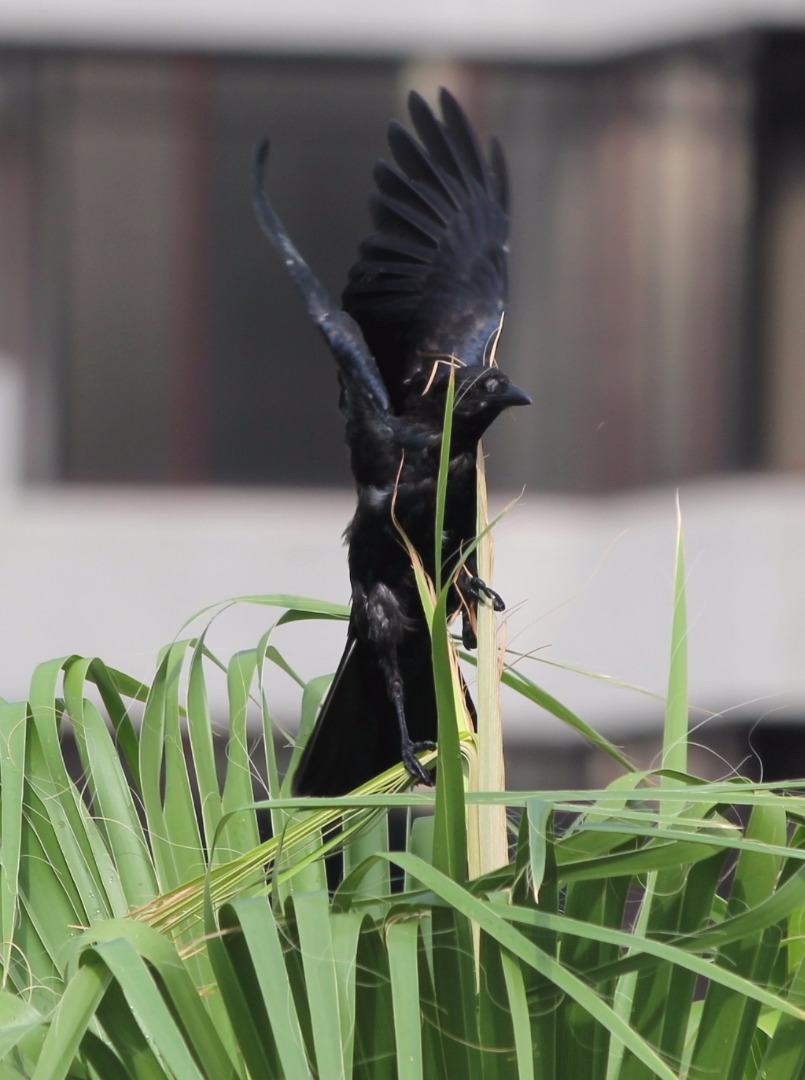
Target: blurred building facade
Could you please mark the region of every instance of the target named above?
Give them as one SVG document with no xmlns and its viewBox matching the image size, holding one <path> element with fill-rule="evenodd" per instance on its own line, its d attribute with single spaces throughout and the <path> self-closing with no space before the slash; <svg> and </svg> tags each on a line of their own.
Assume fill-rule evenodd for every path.
<svg viewBox="0 0 805 1080">
<path fill-rule="evenodd" d="M 513 417 L 490 438 L 492 483 L 499 489 L 527 489 L 533 529 L 553 528 L 539 495 L 636 496 L 648 488 L 752 472 L 789 473 L 783 498 L 792 508 L 805 458 L 801 283 L 805 275 L 805 30 L 753 27 L 591 57 L 452 60 L 317 53 L 136 49 L 0 42 L 0 332 L 0 351 L 21 378 L 21 472 L 24 491 L 86 492 L 88 484 L 132 492 L 132 508 L 149 500 L 142 487 L 186 486 L 253 487 L 255 500 L 284 489 L 307 490 L 309 507 L 322 491 L 350 486 L 332 367 L 277 259 L 255 227 L 249 203 L 252 146 L 265 132 L 271 136 L 270 193 L 302 252 L 335 296 L 369 226 L 366 206 L 373 162 L 384 154 L 387 119 L 404 117 L 406 92 L 413 85 L 430 97 L 440 82 L 454 89 L 481 131 L 498 134 L 509 158 L 514 199 L 511 263 L 512 295 L 500 356 L 506 368 L 535 398 L 530 415 Z M 734 705 L 726 679 L 716 710 Z M 715 542 L 729 546 L 733 524 Z"/>
<path fill-rule="evenodd" d="M 26 470 L 32 480 L 340 485 L 347 481 L 343 456 L 320 454 L 318 441 L 292 437 L 307 425 L 336 445 L 340 440 L 329 362 L 253 223 L 249 195 L 251 149 L 266 130 L 273 140 L 270 188 L 300 247 L 336 296 L 369 225 L 366 206 L 373 160 L 383 154 L 387 118 L 403 115 L 406 88 L 443 79 L 460 93 L 480 129 L 498 133 L 508 151 L 513 184 L 512 299 L 503 346 L 507 367 L 535 391 L 535 409 L 496 440 L 503 484 L 538 490 L 598 492 L 738 469 L 805 465 L 797 416 L 798 264 L 805 35 L 754 32 L 587 63 L 429 65 L 359 59 L 16 51 L 0 56 L 0 210 L 4 215 L 2 350 L 24 364 L 29 376 Z"/>
</svg>

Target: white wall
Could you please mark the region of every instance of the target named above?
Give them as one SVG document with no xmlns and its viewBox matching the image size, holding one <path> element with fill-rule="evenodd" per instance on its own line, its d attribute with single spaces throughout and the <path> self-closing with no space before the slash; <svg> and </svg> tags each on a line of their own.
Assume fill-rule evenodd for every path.
<svg viewBox="0 0 805 1080">
<path fill-rule="evenodd" d="M 805 3 L 801 0 L 671 0 L 650 5 L 641 0 L 568 0 L 564 3 L 539 0 L 526 4 L 519 0 L 460 0 L 435 5 L 424 0 L 409 0 L 407 4 L 385 5 L 368 0 L 337 4 L 329 0 L 298 0 L 294 3 L 272 3 L 266 0 L 171 0 L 170 5 L 156 0 L 140 0 L 136 5 L 118 0 L 8 0 L 0 6 L 0 40 L 19 42 L 131 45 L 340 52 L 369 52 L 382 55 L 409 53 L 523 57 L 591 55 L 750 26 L 793 25 L 805 21 Z"/>
<path fill-rule="evenodd" d="M 0 353 L 0 501 L 11 495 L 20 481 L 22 473 L 22 422 L 23 400 L 23 377 L 19 366 Z"/>
<path fill-rule="evenodd" d="M 243 594 L 296 593 L 345 602 L 348 598 L 346 558 L 340 535 L 352 509 L 352 494 L 263 491 L 58 490 L 11 493 L 0 499 L 0 697 L 23 697 L 35 663 L 71 652 L 94 655 L 146 679 L 153 670 L 157 649 L 171 640 L 194 612 L 216 601 Z M 669 489 L 606 499 L 524 497 L 496 529 L 496 586 L 510 605 L 506 622 L 509 644 L 558 664 L 571 664 L 663 694 L 667 675 L 675 544 L 675 494 Z M 681 489 L 688 562 L 691 698 L 694 705 L 746 715 L 805 715 L 805 480 L 757 477 L 690 484 Z M 534 662 L 527 671 L 591 723 L 617 735 L 660 723 L 661 705 L 637 693 Z M 335 669 L 343 639 L 344 626 L 305 623 L 279 631 L 277 642 L 306 678 Z M 270 609 L 244 606 L 228 610 L 217 622 L 210 641 L 222 656 L 253 646 L 277 615 Z M 509 701 L 506 712 L 511 726 L 551 741 L 562 736 L 559 726 Z M 273 690 L 276 710 L 288 720 L 297 716 L 298 700 L 291 684 L 283 678 Z M 213 690 L 214 704 L 223 706 L 223 686 Z M 192 624 L 199 630 L 209 615 Z"/>
</svg>

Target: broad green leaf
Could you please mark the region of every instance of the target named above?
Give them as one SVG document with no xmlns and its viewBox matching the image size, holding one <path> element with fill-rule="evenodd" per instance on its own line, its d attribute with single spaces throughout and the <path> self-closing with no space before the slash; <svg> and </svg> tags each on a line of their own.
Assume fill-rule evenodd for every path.
<svg viewBox="0 0 805 1080">
<path fill-rule="evenodd" d="M 192 978 L 188 958 L 181 955 L 171 941 L 153 929 L 133 920 L 108 920 L 86 931 L 80 940 L 78 952 L 71 965 L 101 962 L 108 966 L 120 989 L 131 1000 L 128 988 L 128 979 L 133 979 L 138 993 L 152 994 L 146 982 L 142 980 L 142 972 L 146 971 L 166 1001 L 182 1038 L 198 1059 L 208 1063 L 210 1071 L 223 1078 L 233 1077 L 235 1073 L 222 1039 L 228 1037 L 225 1015 L 217 996 L 202 999 Z M 153 1015 L 154 1023 L 159 1022 L 159 1011 L 155 1009 Z M 148 1036 L 146 1027 L 141 1025 L 142 1032 Z"/>
<path fill-rule="evenodd" d="M 293 900 L 309 1007 L 317 1073 L 321 1080 L 338 1080 L 349 1072 L 347 1064 L 351 1057 L 351 1042 L 345 1042 L 335 956 L 331 920 L 341 916 L 330 916 L 327 892 L 296 892 Z"/>
<path fill-rule="evenodd" d="M 49 1028 L 32 1080 L 60 1080 L 67 1075 L 85 1033 L 94 1019 L 98 1007 L 111 980 L 111 973 L 101 964 L 86 964 L 78 969 L 67 984 Z"/>
<path fill-rule="evenodd" d="M 681 514 L 677 503 L 677 537 L 673 619 L 671 643 L 671 655 L 663 743 L 663 768 L 682 772 L 687 772 L 688 720 L 687 633 L 684 545 Z"/>
<path fill-rule="evenodd" d="M 46 1018 L 21 998 L 8 990 L 0 990 L 0 1059 L 4 1058 L 28 1033 L 44 1024 Z"/>
<path fill-rule="evenodd" d="M 259 832 L 253 804 L 252 766 L 249 751 L 249 702 L 251 685 L 261 658 L 253 649 L 235 654 L 228 666 L 227 677 L 230 728 L 226 752 L 226 774 L 223 796 L 223 810 L 228 818 L 216 845 L 221 844 L 230 857 L 250 850 L 259 843 Z"/>
<path fill-rule="evenodd" d="M 76 922 L 84 926 L 95 918 L 105 917 L 112 912 L 106 896 L 106 883 L 115 880 L 115 867 L 102 838 L 68 773 L 59 739 L 58 726 L 63 708 L 56 692 L 58 679 L 73 657 L 64 657 L 39 665 L 34 672 L 31 681 L 29 708 L 32 723 L 27 741 L 26 776 L 31 793 L 25 801 L 36 808 L 37 820 L 32 822 L 42 846 L 65 864 L 64 879 L 76 909 Z"/>
<path fill-rule="evenodd" d="M 387 814 L 382 814 L 360 831 L 343 847 L 343 873 L 344 879 L 357 867 L 380 851 L 389 851 L 389 823 Z M 391 891 L 389 864 L 383 860 L 373 858 L 371 868 L 361 875 L 356 894 L 364 900 L 368 900 L 388 897 Z"/>
<path fill-rule="evenodd" d="M 757 1080 L 788 1080 L 805 1075 L 805 1017 L 796 1018 L 787 1014 L 780 1015 L 757 1070 L 756 1076 Z M 805 1010 L 805 960 L 801 960 L 788 992 L 788 1001 Z"/>
<path fill-rule="evenodd" d="M 675 1080 L 674 1074 L 652 1049 L 593 991 L 567 968 L 529 941 L 509 924 L 491 911 L 489 905 L 472 895 L 459 884 L 407 853 L 398 853 L 390 857 L 414 874 L 453 908 L 476 923 L 522 961 L 539 971 L 633 1050 L 656 1075 L 664 1080 Z"/>
<path fill-rule="evenodd" d="M 216 764 L 212 725 L 204 669 L 206 629 L 199 637 L 193 649 L 189 667 L 187 693 L 187 730 L 197 787 L 205 840 L 208 845 L 215 835 L 221 820 L 223 809 Z"/>
<path fill-rule="evenodd" d="M 534 1054 L 528 1006 L 522 969 L 520 964 L 503 948 L 500 954 L 507 992 L 510 1014 L 515 1043 L 516 1065 L 518 1080 L 536 1080 L 534 1068 Z"/>
<path fill-rule="evenodd" d="M 2 702 L 0 706 L 0 790 L 2 797 L 0 808 L 0 828 L 2 832 L 2 864 L 0 868 L 0 937 L 3 943 L 1 960 L 4 986 L 11 962 L 18 913 L 19 893 L 19 877 L 24 813 L 23 796 L 25 769 L 27 722 L 27 709 L 25 703 Z"/>
<path fill-rule="evenodd" d="M 477 1011 L 480 1067 L 483 1080 L 507 1080 L 512 1074 L 512 1067 L 516 1054 L 516 1042 L 513 1024 L 515 1013 L 524 1011 L 526 1023 L 528 1019 L 527 994 L 518 961 L 510 957 L 493 938 L 481 931 L 477 934 L 478 968 L 476 1003 Z M 511 959 L 520 974 L 520 996 L 516 995 L 513 1005 L 510 997 L 511 981 L 506 977 L 505 959 Z M 530 1056 L 532 1057 L 530 1024 L 527 1024 Z"/>
<path fill-rule="evenodd" d="M 390 962 L 390 945 L 387 941 L 382 923 L 375 923 L 373 918 L 363 918 L 356 957 L 355 992 L 355 1019 L 353 1080 L 399 1080 L 397 1064 L 397 1038 L 403 1036 L 396 1029 Z M 417 1030 L 413 1034 L 419 1038 L 419 1000 L 416 994 L 412 1003 L 417 1016 Z M 414 943 L 413 956 L 416 961 L 416 943 Z"/>
<path fill-rule="evenodd" d="M 396 1048 L 396 1058 L 399 1080 L 419 1080 L 423 1075 L 423 1055 L 420 1014 L 420 1000 L 418 970 L 418 940 L 419 934 L 418 919 L 392 922 L 386 931 L 393 1008 Z"/>
<path fill-rule="evenodd" d="M 160 884 L 163 890 L 178 886 L 202 874 L 205 864 L 182 749 L 179 713 L 180 680 L 184 656 L 191 642 L 182 641 L 175 643 L 164 652 L 146 702 L 142 722 L 140 741 L 140 764 L 143 804 Z M 162 778 L 164 773 L 164 800 Z"/>
<path fill-rule="evenodd" d="M 690 1068 L 692 1077 L 717 1069 L 724 1080 L 742 1080 L 759 1015 L 759 1004 L 729 992 L 721 985 L 711 982 L 708 988 Z M 730 889 L 729 912 L 739 917 L 748 911 L 752 911 L 774 894 L 782 864 L 779 857 L 746 850 L 741 852 Z M 719 949 L 718 961 L 738 973 L 761 983 L 770 975 L 779 947 L 782 934 L 780 926 L 770 925 L 755 934 L 747 934 Z M 751 839 L 777 846 L 785 845 L 786 817 L 782 808 L 776 811 L 756 807 L 753 811 L 746 832 Z"/>
<path fill-rule="evenodd" d="M 76 660 L 67 669 L 64 680 L 65 702 L 73 722 L 77 744 L 81 753 L 96 819 L 100 821 L 117 873 L 104 879 L 111 914 L 122 917 L 130 907 L 150 900 L 158 890 L 147 843 L 133 798 L 130 785 L 123 770 L 119 752 L 112 740 L 105 719 L 93 702 L 83 697 L 88 670 L 94 661 Z"/>
<path fill-rule="evenodd" d="M 233 981 L 232 991 L 220 980 L 229 1007 L 246 1009 L 245 1014 L 231 1016 L 236 1029 L 250 1013 L 249 1021 L 260 1035 L 260 1017 L 266 1018 L 283 1076 L 305 1076 L 311 1070 L 306 1055 L 304 1039 L 286 967 L 282 943 L 274 915 L 266 899 L 241 899 L 224 906 L 219 917 L 225 935 L 219 948 L 232 954 L 227 978 Z M 258 1055 L 271 1054 L 271 1045 L 267 1046 L 257 1038 L 248 1040 L 241 1035 L 240 1043 L 244 1051 L 248 1049 L 253 1075 L 260 1075 Z M 242 989 L 238 986 L 240 974 L 249 974 Z M 254 983 L 255 992 L 243 994 Z"/>
<path fill-rule="evenodd" d="M 535 798 L 529 800 L 526 805 L 526 814 L 528 829 L 528 845 L 529 861 L 528 865 L 530 884 L 536 898 L 543 881 L 547 858 L 547 831 L 553 810 L 552 806 L 545 800 Z"/>
<path fill-rule="evenodd" d="M 476 998 L 476 967 L 472 925 L 467 917 L 452 905 L 433 909 L 431 918 L 433 983 L 438 1011 L 438 1021 L 447 1075 L 466 1077 L 470 1080 L 481 1076 L 480 1044 Z"/>
</svg>

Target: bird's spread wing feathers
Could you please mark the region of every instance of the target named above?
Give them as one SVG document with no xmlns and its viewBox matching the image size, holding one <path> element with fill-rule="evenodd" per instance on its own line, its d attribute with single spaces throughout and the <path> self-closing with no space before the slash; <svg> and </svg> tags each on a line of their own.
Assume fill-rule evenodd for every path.
<svg viewBox="0 0 805 1080">
<path fill-rule="evenodd" d="M 376 190 L 370 204 L 376 230 L 363 244 L 342 297 L 343 307 L 360 326 L 395 406 L 400 407 L 406 379 L 421 366 L 429 366 L 435 355 L 456 356 L 469 365 L 484 363 L 502 315 L 507 293 L 508 181 L 501 147 L 493 141 L 488 158 L 461 107 L 445 89 L 440 97 L 443 120 L 439 120 L 416 92 L 409 96 L 409 110 L 419 141 L 398 123 L 391 122 L 388 137 L 395 165 L 379 162 L 375 169 Z"/>
<path fill-rule="evenodd" d="M 363 337 L 360 327 L 350 315 L 334 306 L 327 293 L 298 251 L 268 199 L 264 187 L 264 170 L 269 151 L 269 140 L 264 140 L 257 148 L 254 159 L 254 206 L 261 228 L 278 250 L 295 285 L 305 300 L 311 317 L 327 341 L 336 358 L 345 394 L 354 407 L 363 410 L 367 407 L 381 415 L 390 412 L 390 399 L 380 373 Z"/>
</svg>

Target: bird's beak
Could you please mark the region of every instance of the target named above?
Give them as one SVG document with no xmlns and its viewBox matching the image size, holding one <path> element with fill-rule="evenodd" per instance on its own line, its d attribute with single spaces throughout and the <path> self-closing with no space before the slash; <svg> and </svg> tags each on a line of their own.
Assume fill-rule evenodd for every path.
<svg viewBox="0 0 805 1080">
<path fill-rule="evenodd" d="M 532 399 L 528 394 L 514 383 L 510 383 L 508 388 L 502 399 L 502 404 L 507 407 L 532 404 Z"/>
</svg>

